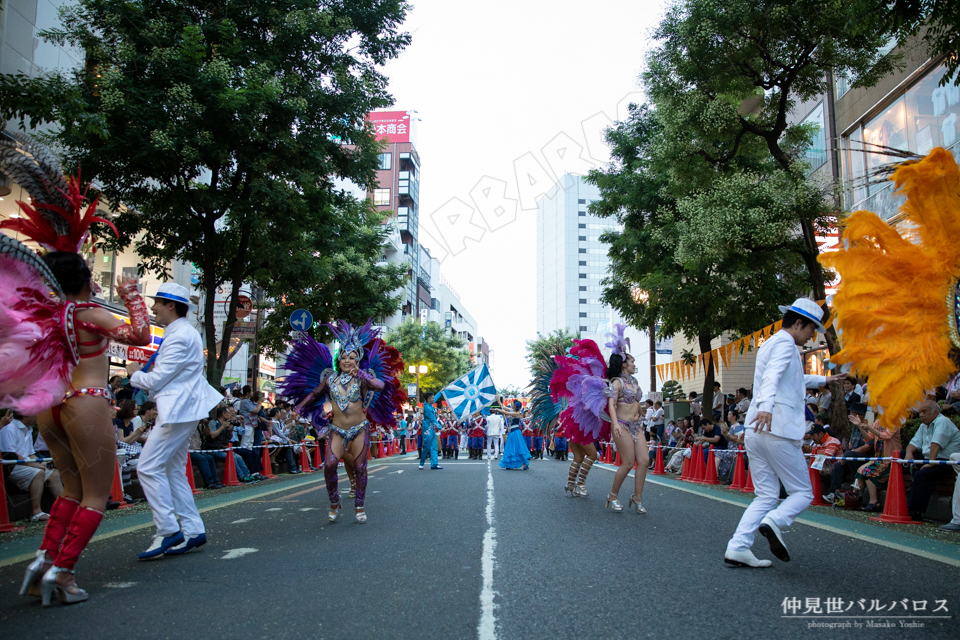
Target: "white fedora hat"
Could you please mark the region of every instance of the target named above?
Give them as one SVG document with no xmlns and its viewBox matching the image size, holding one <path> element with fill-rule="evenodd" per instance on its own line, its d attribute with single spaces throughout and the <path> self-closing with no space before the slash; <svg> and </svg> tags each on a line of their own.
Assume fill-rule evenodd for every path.
<svg viewBox="0 0 960 640">
<path fill-rule="evenodd" d="M 813 301 L 807 298 L 798 298 L 791 306 L 778 306 L 779 310 L 785 315 L 789 310 L 811 320 L 815 323 L 821 332 L 827 331 L 822 323 L 823 313 L 822 308 Z"/>
<path fill-rule="evenodd" d="M 186 304 L 191 311 L 196 311 L 196 306 L 190 301 L 188 289 L 181 285 L 169 282 L 161 284 L 155 295 L 151 296 L 155 299 L 169 300 Z"/>
</svg>

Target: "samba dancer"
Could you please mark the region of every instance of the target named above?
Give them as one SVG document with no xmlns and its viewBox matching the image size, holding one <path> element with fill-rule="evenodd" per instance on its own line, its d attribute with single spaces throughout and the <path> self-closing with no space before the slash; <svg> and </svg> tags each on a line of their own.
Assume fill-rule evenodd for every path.
<svg viewBox="0 0 960 640">
<path fill-rule="evenodd" d="M 524 416 L 521 410 L 523 404 L 518 400 L 514 400 L 512 411 L 499 408 L 495 408 L 490 410 L 508 418 L 509 422 L 507 438 L 499 465 L 503 469 L 516 469 L 521 468 L 525 471 L 529 469 L 530 452 L 522 434 L 522 427 L 521 422 Z"/>
<path fill-rule="evenodd" d="M 396 350 L 383 342 L 369 319 L 365 325 L 355 328 L 342 320 L 328 326 L 341 346 L 339 356 L 334 360 L 327 347 L 308 336 L 295 344 L 285 366 L 290 371 L 281 388 L 282 394 L 297 402 L 297 411 L 302 415 L 309 414 L 319 436 L 330 432 L 328 451 L 324 463 L 324 472 L 330 505 L 328 520 L 335 523 L 341 512 L 341 501 L 338 489 L 338 467 L 341 459 L 354 470 L 355 516 L 357 523 L 365 523 L 367 519 L 364 508 L 371 423 L 381 424 L 393 429 L 396 424 L 396 415 L 407 398 L 399 387 L 398 376 L 404 365 Z M 328 396 L 332 399 L 332 425 L 324 415 L 324 402 Z"/>
<path fill-rule="evenodd" d="M 630 499 L 629 509 L 635 504 L 638 515 L 647 513 L 642 504 L 642 494 L 649 463 L 649 455 L 644 424 L 640 417 L 640 398 L 642 394 L 634 374 L 636 369 L 634 359 L 626 350 L 627 344 L 621 335 L 611 334 L 615 339 L 606 345 L 614 350 L 610 357 L 607 374 L 610 384 L 605 394 L 608 399 L 608 411 L 614 441 L 621 456 L 621 464 L 614 476 L 612 489 L 607 498 L 606 507 L 620 513 L 623 509 L 618 499 L 619 490 L 636 462 L 637 466 L 634 479 L 634 492 Z"/>
<path fill-rule="evenodd" d="M 8 132 L 0 136 L 0 170 L 21 185 L 31 196 L 31 204 L 16 202 L 26 217 L 0 222 L 0 227 L 20 233 L 49 251 L 40 261 L 32 250 L 12 238 L 0 235 L 0 342 L 4 347 L 0 360 L 0 406 L 11 406 L 22 414 L 37 415 L 37 424 L 61 477 L 64 490 L 52 506 L 36 558 L 27 568 L 20 594 L 42 595 L 44 607 L 50 604 L 55 593 L 63 604 L 84 602 L 89 595 L 75 583 L 74 566 L 102 520 L 116 469 L 116 440 L 109 401 L 107 348 L 110 340 L 142 347 L 151 342 L 149 318 L 135 278 L 119 278 L 116 290 L 131 316 L 129 325 L 89 299 L 100 289 L 93 281 L 91 269 L 79 252 L 88 239 L 91 222 L 103 222 L 117 232 L 111 223 L 94 215 L 98 200 L 85 205 L 86 193 L 75 178 L 65 177 L 52 153 L 27 136 Z"/>
</svg>

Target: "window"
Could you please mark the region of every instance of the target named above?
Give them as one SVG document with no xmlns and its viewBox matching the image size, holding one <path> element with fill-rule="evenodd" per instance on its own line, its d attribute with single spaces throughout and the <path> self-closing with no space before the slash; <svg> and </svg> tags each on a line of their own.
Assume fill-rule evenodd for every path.
<svg viewBox="0 0 960 640">
<path fill-rule="evenodd" d="M 585 286 L 580 286 L 578 290 L 584 292 L 587 291 L 587 287 Z"/>
<path fill-rule="evenodd" d="M 821 102 L 801 123 L 801 125 L 811 125 L 816 128 L 812 133 L 810 145 L 805 152 L 805 158 L 809 166 L 808 175 L 826 163 L 827 157 L 825 125 L 823 103 Z"/>
<path fill-rule="evenodd" d="M 579 223 L 578 226 L 578 228 L 582 229 L 586 229 L 587 227 L 588 226 L 584 223 Z"/>
<path fill-rule="evenodd" d="M 374 189 L 374 205 L 379 206 L 389 206 L 391 203 L 391 189 Z"/>
<path fill-rule="evenodd" d="M 392 153 L 382 153 L 378 155 L 378 166 L 379 170 L 390 170 L 392 167 Z"/>
<path fill-rule="evenodd" d="M 585 248 L 580 248 L 579 250 L 578 248 L 578 253 L 582 254 L 586 254 L 587 253 L 587 249 Z"/>
<path fill-rule="evenodd" d="M 588 331 L 588 328 L 585 326 L 580 325 L 579 330 L 583 332 Z"/>
<path fill-rule="evenodd" d="M 580 241 L 585 241 L 587 240 L 586 236 L 579 236 L 578 239 Z"/>
<path fill-rule="evenodd" d="M 586 304 L 587 302 L 587 300 L 585 299 L 579 299 L 579 304 Z"/>
<path fill-rule="evenodd" d="M 581 274 L 578 274 L 580 279 L 584 279 L 587 278 L 587 274 L 579 273 Z"/>
<path fill-rule="evenodd" d="M 579 261 L 579 266 L 586 266 L 587 264 L 587 262 L 585 261 Z"/>
<path fill-rule="evenodd" d="M 584 211 L 579 211 L 578 214 L 578 216 L 584 217 L 586 216 L 586 212 Z"/>
<path fill-rule="evenodd" d="M 586 200 L 584 199 L 579 199 L 578 202 L 578 204 L 585 204 L 586 202 Z"/>
<path fill-rule="evenodd" d="M 588 317 L 588 314 L 585 312 L 580 312 L 579 315 L 579 317 L 584 318 Z"/>
</svg>

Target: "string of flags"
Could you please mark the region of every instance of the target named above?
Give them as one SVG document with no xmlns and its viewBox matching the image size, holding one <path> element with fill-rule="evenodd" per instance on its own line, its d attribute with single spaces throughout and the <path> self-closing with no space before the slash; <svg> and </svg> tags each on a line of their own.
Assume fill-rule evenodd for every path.
<svg viewBox="0 0 960 640">
<path fill-rule="evenodd" d="M 771 336 L 782 328 L 782 319 L 707 353 L 700 353 L 693 364 L 687 364 L 680 360 L 658 365 L 656 368 L 661 382 L 672 380 L 681 382 L 695 378 L 702 371 L 705 375 L 708 367 L 712 367 L 715 375 L 720 365 L 727 369 L 736 365 L 741 357 L 745 358 L 748 351 L 757 349 Z M 825 324 L 828 328 L 832 325 L 834 317 L 831 313 Z M 825 301 L 818 301 L 817 305 L 823 305 Z"/>
</svg>

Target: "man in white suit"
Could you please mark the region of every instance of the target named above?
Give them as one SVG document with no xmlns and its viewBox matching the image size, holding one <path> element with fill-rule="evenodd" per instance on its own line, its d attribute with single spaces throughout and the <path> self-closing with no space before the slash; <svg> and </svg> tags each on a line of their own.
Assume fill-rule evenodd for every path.
<svg viewBox="0 0 960 640">
<path fill-rule="evenodd" d="M 146 390 L 157 404 L 158 413 L 154 428 L 148 438 L 138 463 L 137 473 L 145 495 L 152 510 L 157 532 L 150 547 L 138 555 L 141 560 L 165 555 L 178 555 L 204 544 L 206 540 L 204 524 L 196 507 L 185 472 L 190 440 L 200 421 L 225 398 L 207 383 L 204 374 L 204 358 L 200 335 L 185 317 L 192 307 L 187 288 L 173 283 L 164 283 L 159 287 L 152 310 L 158 324 L 165 327 L 164 338 L 149 371 L 136 370 L 131 373 L 130 385 Z"/>
<path fill-rule="evenodd" d="M 803 364 L 798 347 L 812 338 L 816 331 L 825 331 L 821 321 L 824 312 L 814 301 L 800 297 L 790 307 L 779 306 L 784 315 L 782 329 L 761 345 L 757 353 L 754 383 L 754 398 L 747 413 L 746 424 L 754 427 L 745 431 L 745 448 L 748 453 L 756 497 L 747 508 L 734 535 L 728 543 L 724 561 L 730 565 L 757 568 L 771 566 L 771 561 L 757 559 L 751 550 L 757 530 L 767 539 L 772 553 L 783 562 L 790 558 L 780 529 L 790 526 L 797 516 L 808 507 L 813 498 L 808 469 L 801 447 L 806 429 L 804 399 L 807 388 L 813 388 L 846 377 L 804 375 Z M 781 481 L 789 496 L 778 506 Z"/>
<path fill-rule="evenodd" d="M 503 442 L 504 420 L 498 413 L 493 413 L 487 417 L 487 454 L 486 459 L 490 459 L 499 458 L 502 452 Z"/>
</svg>

